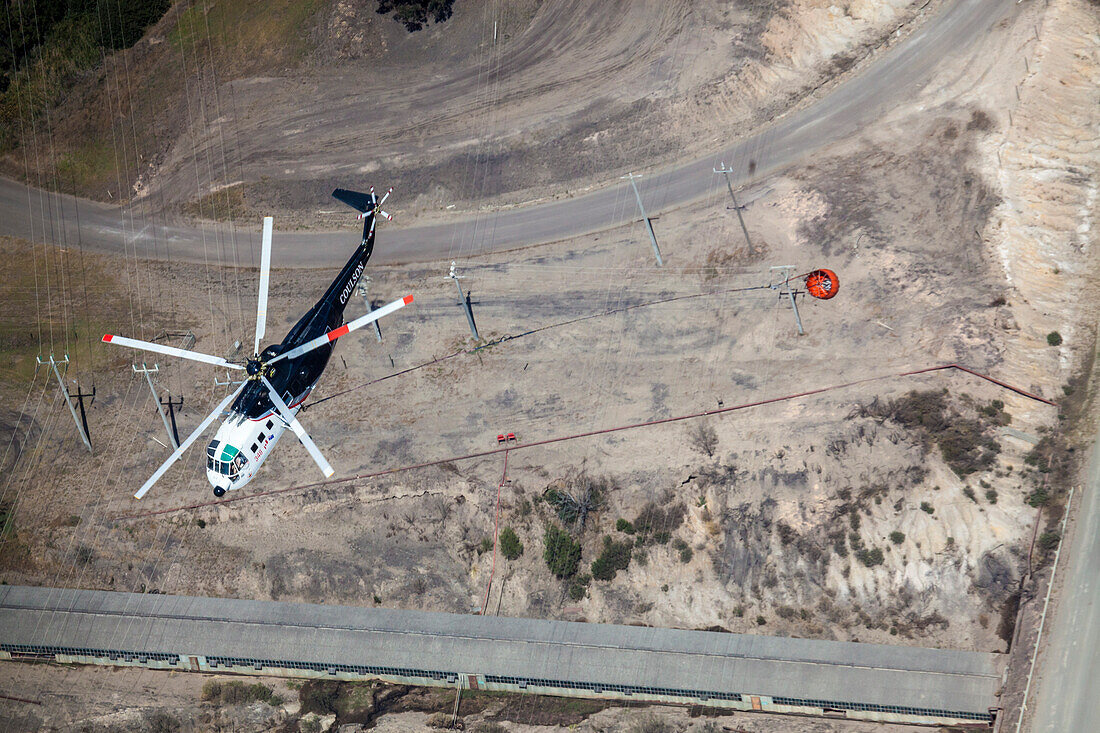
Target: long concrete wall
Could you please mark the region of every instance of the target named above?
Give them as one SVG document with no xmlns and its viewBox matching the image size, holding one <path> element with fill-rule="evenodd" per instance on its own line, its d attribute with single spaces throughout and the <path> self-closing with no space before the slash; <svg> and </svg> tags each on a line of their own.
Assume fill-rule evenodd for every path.
<svg viewBox="0 0 1100 733">
<path fill-rule="evenodd" d="M 375 678 L 398 683 L 707 706 L 934 725 L 990 723 L 1001 677 L 1002 655 L 881 645 L 554 621 L 305 604 L 8 586 L 0 588 L 0 659 L 139 666 L 150 668 L 353 680 Z"/>
</svg>

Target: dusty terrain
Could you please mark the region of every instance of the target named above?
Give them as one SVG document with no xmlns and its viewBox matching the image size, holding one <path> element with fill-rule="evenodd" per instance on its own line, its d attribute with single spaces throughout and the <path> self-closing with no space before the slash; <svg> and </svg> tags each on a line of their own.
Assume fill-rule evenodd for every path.
<svg viewBox="0 0 1100 733">
<path fill-rule="evenodd" d="M 805 100 L 841 72 L 854 68 L 891 38 L 911 30 L 936 3 L 902 0 L 835 4 L 824 0 L 721 2 L 618 2 L 592 12 L 590 0 L 549 3 L 532 0 L 504 4 L 457 2 L 452 20 L 412 35 L 373 10 L 373 0 L 346 0 L 312 5 L 281 0 L 266 12 L 180 3 L 133 49 L 114 58 L 92 78 L 82 81 L 50 118 L 30 131 L 51 136 L 50 146 L 31 139 L 1 162 L 9 173 L 27 170 L 30 181 L 100 199 L 138 197 L 154 208 L 210 218 L 232 218 L 276 211 L 302 226 L 335 225 L 318 211 L 332 208 L 324 194 L 337 184 L 377 173 L 407 195 L 397 209 L 405 220 L 443 212 L 542 199 L 613 180 L 630 168 L 651 168 L 709 150 Z M 295 12 L 309 33 L 285 26 Z M 56 161 L 64 171 L 60 179 L 51 174 Z"/>
<path fill-rule="evenodd" d="M 746 243 L 719 178 L 711 198 L 655 222 L 668 267 L 656 269 L 641 226 L 465 263 L 481 334 L 487 341 L 554 326 L 378 382 L 366 383 L 473 347 L 444 265 L 372 269 L 371 297 L 384 301 L 412 291 L 418 301 L 383 324 L 382 345 L 368 332 L 344 340 L 302 420 L 343 478 L 496 448 L 496 434 L 514 430 L 521 443 L 744 403 L 956 361 L 1050 399 L 1061 399 L 1095 338 L 1095 303 L 1076 295 L 1095 283 L 1096 109 L 1076 79 L 1096 78 L 1087 36 L 1039 47 L 1027 37 L 1049 17 L 1081 5 L 1065 0 L 1030 10 L 944 72 L 925 97 L 787 175 L 760 183 L 745 214 L 752 242 Z M 498 556 L 487 612 L 999 651 L 1007 646 L 1019 578 L 1045 555 L 1031 540 L 1050 520 L 1026 502 L 1046 476 L 1029 454 L 1057 422 L 1057 410 L 965 375 L 943 372 L 917 377 L 895 377 L 745 411 L 510 452 L 498 526 L 514 528 L 525 549 L 516 561 Z M 97 454 L 81 454 L 65 408 L 41 371 L 32 383 L 5 387 L 5 405 L 34 420 L 3 494 L 14 506 L 12 528 L 4 540 L 0 581 L 464 611 L 482 610 L 494 561 L 490 548 L 503 454 L 138 519 L 130 514 L 211 500 L 196 448 L 139 505 L 128 496 L 168 453 L 146 386 L 127 367 L 129 355 L 92 355 L 105 348 L 82 340 L 91 360 L 114 360 L 93 373 L 99 396 L 89 416 Z M 254 272 L 87 256 L 116 279 L 131 306 L 115 330 L 150 339 L 162 330 L 193 330 L 199 350 L 228 355 L 235 339 L 251 339 Z M 610 581 L 558 581 L 542 561 L 544 528 L 562 521 L 546 499 L 546 489 L 577 491 L 590 483 L 604 488 L 585 525 L 568 527 L 583 545 L 582 576 L 608 537 L 636 542 L 629 567 Z M 1000 448 L 989 464 L 963 476 L 953 471 L 935 439 L 899 419 L 889 406 L 912 390 L 943 391 L 946 409 Z M 808 334 L 796 337 L 790 307 L 771 290 L 729 291 L 765 285 L 778 264 L 832 267 L 843 280 L 836 300 L 799 302 Z M 332 272 L 281 271 L 273 276 L 270 330 L 276 338 L 327 284 Z M 203 368 L 172 364 L 158 376 L 160 389 L 186 395 L 180 430 L 195 425 L 223 392 Z M 246 493 L 292 488 L 321 478 L 303 450 L 287 438 Z M 619 518 L 636 521 L 652 501 L 651 531 L 630 535 L 615 529 Z M 695 296 L 560 326 L 569 319 L 682 295 Z M 751 716 L 729 727 L 762 730 Z M 825 726 L 799 720 L 777 731 Z M 635 722 L 610 720 L 603 729 L 626 729 Z"/>
</svg>

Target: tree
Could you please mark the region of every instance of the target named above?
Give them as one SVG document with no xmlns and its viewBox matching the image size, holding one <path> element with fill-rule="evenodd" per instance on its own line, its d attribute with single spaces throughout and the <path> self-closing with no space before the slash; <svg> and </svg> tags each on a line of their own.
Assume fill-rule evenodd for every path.
<svg viewBox="0 0 1100 733">
<path fill-rule="evenodd" d="M 499 540 L 501 552 L 508 560 L 515 560 L 523 554 L 524 548 L 522 543 L 514 531 L 511 527 L 507 527 L 501 532 Z"/>
<path fill-rule="evenodd" d="M 624 570 L 630 565 L 633 543 L 628 540 L 616 542 L 609 536 L 604 536 L 603 541 L 603 550 L 601 554 L 591 565 L 592 576 L 597 580 L 612 581 L 619 570 Z"/>
<path fill-rule="evenodd" d="M 554 525 L 549 525 L 546 530 L 544 538 L 545 549 L 544 558 L 551 572 L 558 578 L 570 578 L 576 573 L 581 556 L 581 545 L 565 530 Z"/>
<path fill-rule="evenodd" d="M 714 428 L 705 422 L 701 422 L 696 424 L 689 434 L 693 447 L 703 453 L 708 457 L 713 457 L 718 445 L 718 437 Z"/>
</svg>

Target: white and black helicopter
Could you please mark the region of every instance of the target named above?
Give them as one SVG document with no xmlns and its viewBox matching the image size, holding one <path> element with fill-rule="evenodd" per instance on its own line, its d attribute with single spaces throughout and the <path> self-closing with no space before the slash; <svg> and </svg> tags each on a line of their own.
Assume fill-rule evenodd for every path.
<svg viewBox="0 0 1100 733">
<path fill-rule="evenodd" d="M 379 201 L 372 186 L 368 194 L 338 188 L 331 195 L 359 211 L 359 219 L 364 221 L 363 240 L 319 301 L 296 323 L 280 343 L 259 350 L 265 331 L 271 257 L 272 217 L 264 217 L 258 306 L 253 356 L 242 365 L 216 356 L 108 334 L 103 336 L 103 342 L 190 359 L 246 373 L 246 379 L 212 411 L 133 496 L 140 499 L 177 459 L 229 407 L 228 413 L 207 449 L 207 476 L 217 497 L 248 484 L 287 427 L 294 432 L 327 478 L 334 471 L 295 416 L 323 373 L 335 346 L 335 340 L 413 302 L 411 294 L 344 324 L 343 311 L 354 290 L 373 251 L 377 216 L 393 219 L 380 208 L 392 190 Z"/>
</svg>

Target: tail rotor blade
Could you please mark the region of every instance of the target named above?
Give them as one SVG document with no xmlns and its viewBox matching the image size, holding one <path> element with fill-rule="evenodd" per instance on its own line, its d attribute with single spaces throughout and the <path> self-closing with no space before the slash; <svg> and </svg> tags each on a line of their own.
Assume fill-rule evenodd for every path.
<svg viewBox="0 0 1100 733">
<path fill-rule="evenodd" d="M 260 347 L 260 343 L 265 334 L 270 277 L 271 248 L 273 224 L 273 217 L 264 217 L 263 227 L 259 288 L 255 338 L 253 353 L 258 355 Z"/>
<path fill-rule="evenodd" d="M 223 400 L 207 417 L 179 446 L 172 454 L 141 487 L 133 496 L 140 500 L 159 479 L 183 454 L 191 445 L 228 406 L 240 393 L 249 382 L 244 382 L 230 395 Z"/>
<path fill-rule="evenodd" d="M 279 355 L 267 362 L 268 366 L 284 359 L 292 359 L 333 341 L 340 337 L 371 323 L 413 302 L 413 295 L 408 295 L 403 298 L 390 303 L 327 333 Z"/>
<path fill-rule="evenodd" d="M 269 391 L 269 395 L 276 409 L 287 423 L 292 431 L 296 434 L 300 441 L 320 468 L 326 478 L 333 476 L 334 470 L 317 447 L 266 377 L 260 376 L 263 382 Z"/>
<path fill-rule="evenodd" d="M 197 352 L 110 334 L 106 334 L 102 338 L 103 342 L 127 347 L 135 349 L 153 352 L 211 364 L 229 369 L 244 370 L 242 366 L 229 362 L 223 358 Z"/>
</svg>

